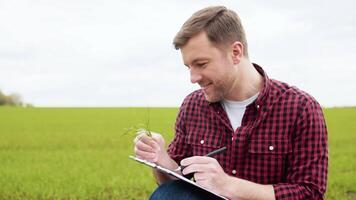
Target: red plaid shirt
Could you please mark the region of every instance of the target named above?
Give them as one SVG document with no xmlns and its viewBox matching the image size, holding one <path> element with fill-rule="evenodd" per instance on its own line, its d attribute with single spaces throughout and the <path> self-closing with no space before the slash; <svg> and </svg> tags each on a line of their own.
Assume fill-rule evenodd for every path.
<svg viewBox="0 0 356 200">
<path fill-rule="evenodd" d="M 327 132 L 322 110 L 316 100 L 305 92 L 281 82 L 268 78 L 262 68 L 254 64 L 255 68 L 264 76 L 264 86 L 255 102 L 246 107 L 241 126 L 234 131 L 230 123 L 227 115 L 220 103 L 210 103 L 206 101 L 202 91 L 198 90 L 187 96 L 180 109 L 175 126 L 176 134 L 168 149 L 170 156 L 178 163 L 184 158 L 196 155 L 204 155 L 213 150 L 226 146 L 228 151 L 214 156 L 227 174 L 261 184 L 272 184 L 274 188 L 276 199 L 322 199 L 326 190 L 327 171 L 328 161 Z"/>
</svg>

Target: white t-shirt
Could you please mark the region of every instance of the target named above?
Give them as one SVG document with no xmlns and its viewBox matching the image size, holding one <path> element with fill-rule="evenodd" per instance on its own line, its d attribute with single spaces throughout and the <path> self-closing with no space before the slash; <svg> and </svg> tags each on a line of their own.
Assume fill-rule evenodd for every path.
<svg viewBox="0 0 356 200">
<path fill-rule="evenodd" d="M 231 124 L 234 130 L 241 126 L 241 123 L 247 106 L 253 102 L 257 99 L 259 93 L 257 93 L 251 97 L 247 99 L 242 101 L 238 101 L 222 100 L 221 102 L 227 114 Z"/>
</svg>

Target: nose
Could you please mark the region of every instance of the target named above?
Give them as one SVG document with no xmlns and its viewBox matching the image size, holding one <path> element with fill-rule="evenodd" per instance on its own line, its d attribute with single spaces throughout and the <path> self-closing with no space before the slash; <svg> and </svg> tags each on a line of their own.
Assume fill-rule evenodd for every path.
<svg viewBox="0 0 356 200">
<path fill-rule="evenodd" d="M 190 77 L 191 83 L 198 83 L 202 78 L 201 74 L 192 68 L 190 68 Z"/>
</svg>

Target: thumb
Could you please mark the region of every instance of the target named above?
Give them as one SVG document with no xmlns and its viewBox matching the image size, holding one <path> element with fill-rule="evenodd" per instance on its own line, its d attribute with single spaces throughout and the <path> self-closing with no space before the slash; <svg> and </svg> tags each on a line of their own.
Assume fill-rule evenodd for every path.
<svg viewBox="0 0 356 200">
<path fill-rule="evenodd" d="M 153 132 L 151 132 L 152 134 L 152 139 L 158 143 L 161 147 L 162 148 L 164 148 L 165 144 L 164 138 L 163 138 L 161 134 Z"/>
</svg>

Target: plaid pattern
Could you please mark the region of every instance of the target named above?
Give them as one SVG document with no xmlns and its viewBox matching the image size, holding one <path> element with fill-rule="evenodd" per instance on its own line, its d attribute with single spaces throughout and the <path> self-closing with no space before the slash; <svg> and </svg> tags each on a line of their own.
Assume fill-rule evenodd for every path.
<svg viewBox="0 0 356 200">
<path fill-rule="evenodd" d="M 305 92 L 281 82 L 268 78 L 263 69 L 254 63 L 255 68 L 264 76 L 264 86 L 257 99 L 246 108 L 241 127 L 234 131 L 231 126 L 226 113 L 220 103 L 210 103 L 205 100 L 203 92 L 198 90 L 187 96 L 184 101 L 178 114 L 175 127 L 176 133 L 174 138 L 168 148 L 168 153 L 178 163 L 184 158 L 196 155 L 204 155 L 211 151 L 224 146 L 228 147 L 226 152 L 214 156 L 227 174 L 261 184 L 272 184 L 274 187 L 276 199 L 322 199 L 326 190 L 327 171 L 328 161 L 327 132 L 322 110 L 316 100 Z"/>
</svg>

